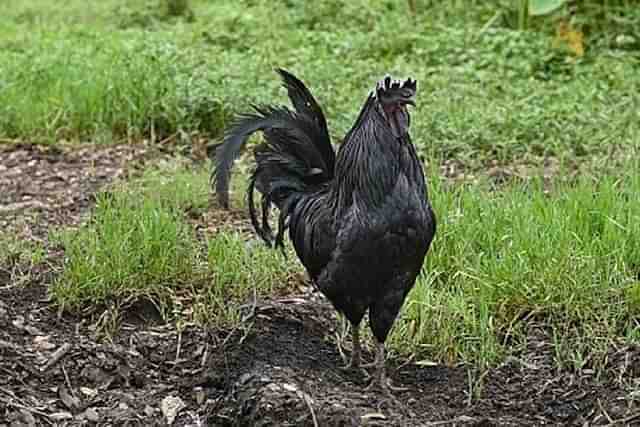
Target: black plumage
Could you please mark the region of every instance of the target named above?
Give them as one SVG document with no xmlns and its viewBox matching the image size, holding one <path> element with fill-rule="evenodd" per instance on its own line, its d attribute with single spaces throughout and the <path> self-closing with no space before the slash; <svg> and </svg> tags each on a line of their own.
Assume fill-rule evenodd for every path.
<svg viewBox="0 0 640 427">
<path fill-rule="evenodd" d="M 436 219 L 429 203 L 423 169 L 410 138 L 408 105 L 414 102 L 416 82 L 410 79 L 402 82 L 385 77 L 370 94 L 336 156 L 331 145 L 324 113 L 302 81 L 284 70 L 278 70 L 295 110 L 283 106 L 254 107 L 255 112 L 241 116 L 229 130 L 217 150 L 213 178 L 218 199 L 223 206 L 228 206 L 228 183 L 233 162 L 252 133 L 262 131 L 265 139 L 254 150 L 256 167 L 248 186 L 250 217 L 257 232 L 267 243 L 281 246 L 287 229 L 296 252 L 317 287 L 352 324 L 354 347 L 350 366 L 358 367 L 360 359 L 359 324 L 368 309 L 371 329 L 378 343 L 376 358 L 377 382 L 384 387 L 384 343 L 407 294 L 414 284 L 436 231 Z M 269 210 L 274 204 L 280 210 L 276 236 L 267 222 Z M 254 189 L 262 195 L 261 216 L 254 202 Z"/>
</svg>

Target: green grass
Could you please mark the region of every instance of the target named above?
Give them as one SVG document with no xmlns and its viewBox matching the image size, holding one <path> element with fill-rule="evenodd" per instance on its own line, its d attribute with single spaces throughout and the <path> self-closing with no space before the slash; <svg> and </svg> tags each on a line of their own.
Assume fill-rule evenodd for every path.
<svg viewBox="0 0 640 427">
<path fill-rule="evenodd" d="M 582 178 L 574 185 L 560 185 L 547 195 L 539 182 L 512 185 L 499 192 L 480 191 L 476 188 L 461 187 L 453 191 L 443 191 L 437 187 L 431 192 L 440 223 L 438 235 L 422 275 L 410 298 L 394 339 L 399 349 L 423 349 L 435 359 L 453 362 L 461 360 L 491 364 L 524 343 L 528 326 L 534 322 L 542 322 L 551 329 L 558 343 L 568 350 L 558 350 L 558 362 L 574 368 L 597 365 L 602 362 L 607 349 L 621 336 L 636 341 L 640 336 L 638 288 L 640 284 L 640 242 L 635 238 L 640 232 L 640 207 L 635 196 L 640 190 L 640 179 L 630 164 L 629 172 L 618 178 Z"/>
<path fill-rule="evenodd" d="M 10 273 L 13 267 L 17 267 L 34 266 L 45 261 L 46 255 L 45 250 L 41 242 L 26 239 L 14 234 L 4 230 L 0 232 L 0 268 L 4 269 L 6 273 Z"/>
<path fill-rule="evenodd" d="M 296 265 L 289 264 L 280 253 L 269 250 L 261 245 L 250 244 L 241 236 L 231 231 L 206 237 L 205 243 L 198 241 L 184 211 L 197 212 L 207 204 L 208 173 L 204 171 L 197 172 L 170 165 L 163 171 L 150 170 L 141 178 L 133 182 L 116 186 L 111 191 L 100 194 L 91 220 L 78 229 L 58 233 L 54 238 L 65 248 L 65 264 L 62 272 L 51 289 L 52 296 L 62 309 L 74 311 L 91 307 L 120 307 L 142 299 L 153 301 L 165 318 L 190 319 L 221 326 L 234 324 L 240 319 L 239 306 L 251 297 L 263 297 L 277 291 L 283 292 Z"/>
<path fill-rule="evenodd" d="M 414 124 L 415 139 L 424 150 L 438 157 L 456 156 L 471 160 L 489 157 L 509 160 L 530 152 L 562 158 L 606 153 L 608 145 L 638 145 L 638 93 L 640 55 L 594 44 L 583 59 L 575 60 L 552 47 L 552 36 L 544 32 L 520 32 L 499 26 L 481 30 L 495 12 L 495 7 L 478 5 L 465 11 L 422 7 L 413 21 L 404 2 L 372 2 L 360 0 L 346 4 L 326 0 L 312 6 L 290 2 L 245 1 L 235 4 L 193 1 L 194 21 L 166 17 L 159 2 L 104 2 L 96 9 L 76 0 L 61 9 L 43 1 L 30 0 L 5 15 L 0 55 L 0 138 L 21 139 L 50 142 L 62 138 L 108 142 L 198 132 L 218 137 L 232 113 L 246 108 L 249 102 L 270 102 L 276 100 L 278 83 L 272 70 L 276 66 L 288 67 L 306 80 L 327 110 L 334 136 L 343 136 L 375 81 L 387 72 L 415 76 L 420 82 L 419 106 Z"/>
<path fill-rule="evenodd" d="M 431 196 L 440 221 L 438 234 L 424 271 L 394 331 L 391 342 L 396 351 L 448 363 L 464 361 L 484 367 L 520 350 L 532 324 L 543 325 L 553 337 L 558 365 L 571 367 L 600 366 L 607 347 L 617 339 L 638 343 L 640 310 L 639 243 L 640 212 L 634 196 L 640 191 L 637 158 L 640 141 L 640 56 L 638 49 L 618 46 L 614 40 L 634 26 L 610 27 L 608 37 L 588 36 L 585 57 L 575 58 L 553 44 L 552 20 L 540 31 L 515 31 L 508 21 L 491 21 L 497 10 L 494 2 L 452 2 L 446 7 L 419 7 L 414 17 L 405 2 L 360 0 L 315 2 L 246 0 L 234 3 L 192 0 L 193 17 L 171 17 L 159 0 L 91 3 L 71 0 L 64 7 L 42 0 L 25 0 L 0 16 L 0 139 L 55 143 L 61 139 L 105 143 L 152 138 L 158 140 L 177 134 L 183 141 L 196 133 L 218 139 L 233 113 L 247 109 L 248 104 L 286 100 L 272 68 L 287 67 L 305 80 L 326 110 L 335 142 L 348 130 L 371 87 L 386 72 L 419 79 L 418 107 L 412 118 L 412 133 L 431 170 Z M 168 314 L 177 309 L 199 321 L 229 326 L 240 319 L 239 307 L 254 297 L 286 292 L 287 278 L 301 267 L 229 230 L 199 239 L 186 217 L 207 210 L 208 174 L 168 164 L 100 197 L 91 221 L 76 231 L 64 232 L 59 239 L 66 249 L 66 267 L 51 290 L 56 302 L 69 309 L 108 305 L 143 297 L 150 297 Z M 532 179 L 495 188 L 485 180 L 488 164 L 526 163 Z M 441 182 L 437 167 L 445 160 L 460 162 L 476 174 L 478 183 L 456 186 Z M 553 175 L 550 183 L 537 181 L 544 173 Z M 547 159 L 559 160 L 557 168 L 544 166 Z M 625 18 L 640 20 L 637 10 Z"/>
<path fill-rule="evenodd" d="M 195 70 L 175 45 L 148 37 L 133 37 L 123 34 L 97 34 L 86 30 L 70 39 L 63 39 L 43 33 L 33 48 L 25 52 L 5 53 L 2 67 L 5 83 L 0 88 L 3 98 L 7 100 L 0 119 L 0 128 L 6 138 L 27 138 L 51 142 L 61 139 L 113 142 L 123 139 L 134 140 L 151 136 L 161 139 L 181 130 L 198 130 L 218 133 L 227 115 L 220 101 L 196 87 L 187 86 Z"/>
<path fill-rule="evenodd" d="M 180 220 L 176 211 L 165 207 L 155 198 L 141 198 L 138 194 L 120 191 L 100 195 L 92 221 L 78 231 L 66 232 L 61 239 L 68 260 L 65 264 L 63 273 L 53 291 L 57 300 L 70 308 L 77 308 L 82 304 L 100 304 L 111 299 L 127 299 L 146 295 L 151 296 L 162 295 L 182 286 L 197 277 L 197 254 L 191 230 Z"/>
<path fill-rule="evenodd" d="M 299 269 L 298 265 L 287 261 L 279 251 L 272 250 L 264 246 L 262 242 L 252 241 L 250 245 L 238 234 L 230 232 L 214 235 L 207 243 L 207 265 L 211 277 L 212 285 L 205 288 L 203 292 L 199 294 L 194 309 L 197 319 L 208 322 L 231 324 L 240 320 L 240 313 L 238 304 L 229 304 L 229 300 L 245 304 L 254 298 L 286 292 L 290 276 Z"/>
</svg>

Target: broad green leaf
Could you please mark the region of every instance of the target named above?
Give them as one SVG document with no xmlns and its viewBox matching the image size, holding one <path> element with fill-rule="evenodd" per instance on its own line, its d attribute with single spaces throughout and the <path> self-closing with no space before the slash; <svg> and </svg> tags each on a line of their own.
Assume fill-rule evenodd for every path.
<svg viewBox="0 0 640 427">
<path fill-rule="evenodd" d="M 548 14 L 554 11 L 562 6 L 566 3 L 566 0 L 529 0 L 529 14 L 535 16 Z"/>
</svg>

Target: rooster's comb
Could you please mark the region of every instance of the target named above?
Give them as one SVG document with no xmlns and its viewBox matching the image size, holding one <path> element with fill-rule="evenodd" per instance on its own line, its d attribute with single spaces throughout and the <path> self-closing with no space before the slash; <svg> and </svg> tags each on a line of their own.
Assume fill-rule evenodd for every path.
<svg viewBox="0 0 640 427">
<path fill-rule="evenodd" d="M 402 89 L 407 89 L 415 92 L 417 88 L 417 81 L 409 78 L 403 82 L 401 80 L 393 79 L 388 74 L 384 78 L 379 81 L 376 86 L 376 95 L 381 96 L 379 95 L 389 94 Z"/>
</svg>

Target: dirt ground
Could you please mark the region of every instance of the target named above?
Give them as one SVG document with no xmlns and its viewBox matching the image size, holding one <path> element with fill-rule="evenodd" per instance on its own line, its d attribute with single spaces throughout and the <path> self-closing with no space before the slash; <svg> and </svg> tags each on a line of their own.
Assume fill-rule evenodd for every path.
<svg viewBox="0 0 640 427">
<path fill-rule="evenodd" d="M 640 395 L 631 391 L 640 389 L 640 348 L 612 348 L 608 360 L 608 375 L 595 379 L 593 371 L 559 371 L 553 367 L 551 339 L 540 325 L 531 324 L 527 349 L 481 375 L 482 388 L 477 388 L 478 376 L 464 366 L 421 365 L 394 356 L 386 363 L 393 383 L 406 388 L 391 398 L 380 392 L 364 392 L 366 382 L 361 372 L 344 372 L 337 368 L 343 364 L 334 338 L 337 325 L 334 311 L 320 295 L 307 291 L 268 301 L 247 301 L 245 328 L 218 331 L 190 325 L 182 329 L 163 323 L 151 305 L 142 302 L 131 308 L 116 335 L 110 341 L 99 336 L 93 322 L 81 316 L 59 315 L 47 297 L 47 288 L 59 270 L 62 251 L 47 244 L 47 261 L 31 267 L 10 258 L 0 268 L 0 426 L 70 425 L 133 426 L 167 425 L 188 426 L 437 426 L 640 425 Z M 46 243 L 47 230 L 53 226 L 78 224 L 90 210 L 96 191 L 108 182 L 129 176 L 153 163 L 160 153 L 145 146 L 50 148 L 18 145 L 0 147 L 0 228 Z M 364 357 L 370 361 L 374 356 L 366 351 Z"/>
</svg>

